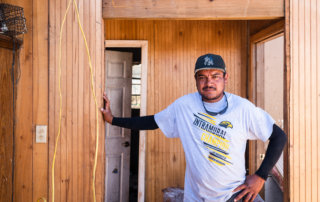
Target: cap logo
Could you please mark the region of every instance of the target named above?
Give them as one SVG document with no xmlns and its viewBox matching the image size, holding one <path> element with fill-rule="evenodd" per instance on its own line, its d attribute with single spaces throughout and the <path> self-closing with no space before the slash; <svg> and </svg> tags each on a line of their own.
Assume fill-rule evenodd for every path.
<svg viewBox="0 0 320 202">
<path fill-rule="evenodd" d="M 214 65 L 213 60 L 213 59 L 207 56 L 204 58 L 204 65 L 207 66 L 213 66 Z"/>
</svg>

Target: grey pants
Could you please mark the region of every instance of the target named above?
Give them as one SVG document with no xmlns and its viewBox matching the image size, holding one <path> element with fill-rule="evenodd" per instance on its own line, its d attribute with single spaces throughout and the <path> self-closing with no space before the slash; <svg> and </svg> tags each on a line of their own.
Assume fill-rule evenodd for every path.
<svg viewBox="0 0 320 202">
<path fill-rule="evenodd" d="M 242 192 L 238 192 L 233 195 L 232 196 L 227 202 L 234 202 L 234 199 Z M 260 197 L 259 193 L 254 200 L 254 202 L 264 202 L 264 200 Z M 238 200 L 238 202 L 243 202 L 243 199 L 239 199 L 241 200 Z"/>
</svg>

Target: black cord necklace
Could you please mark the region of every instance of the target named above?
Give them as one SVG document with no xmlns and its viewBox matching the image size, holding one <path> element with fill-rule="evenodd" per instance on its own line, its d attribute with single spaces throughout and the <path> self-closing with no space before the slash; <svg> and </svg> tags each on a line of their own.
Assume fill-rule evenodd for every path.
<svg viewBox="0 0 320 202">
<path fill-rule="evenodd" d="M 214 116 L 221 114 L 219 115 L 221 115 L 225 113 L 227 111 L 228 107 L 228 100 L 226 97 L 226 100 L 227 104 L 225 108 L 218 112 L 212 112 L 207 110 L 204 104 L 203 100 L 202 99 L 203 106 L 205 110 L 209 115 Z M 225 94 L 223 91 L 223 96 L 225 96 Z"/>
</svg>

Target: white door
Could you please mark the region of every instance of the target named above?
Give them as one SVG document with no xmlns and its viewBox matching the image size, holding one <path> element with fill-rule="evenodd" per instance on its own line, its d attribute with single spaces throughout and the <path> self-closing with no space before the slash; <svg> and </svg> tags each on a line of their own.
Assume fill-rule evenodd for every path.
<svg viewBox="0 0 320 202">
<path fill-rule="evenodd" d="M 129 186 L 130 164 L 130 130 L 106 124 L 106 141 L 105 145 L 106 149 L 106 161 L 105 198 L 105 202 L 128 202 L 129 198 Z M 109 99 L 110 99 L 112 112 L 115 117 L 131 117 L 131 92 L 132 58 L 132 53 L 112 51 L 105 51 L 105 90 Z"/>
</svg>

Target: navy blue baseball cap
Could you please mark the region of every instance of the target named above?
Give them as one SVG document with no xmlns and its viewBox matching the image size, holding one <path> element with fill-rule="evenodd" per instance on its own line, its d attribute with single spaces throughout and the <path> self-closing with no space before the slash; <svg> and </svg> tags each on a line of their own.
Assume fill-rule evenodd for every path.
<svg viewBox="0 0 320 202">
<path fill-rule="evenodd" d="M 201 56 L 197 59 L 195 66 L 195 70 L 194 74 L 201 70 L 215 69 L 220 70 L 225 73 L 226 71 L 225 63 L 220 55 L 210 54 L 206 54 Z"/>
</svg>

